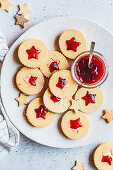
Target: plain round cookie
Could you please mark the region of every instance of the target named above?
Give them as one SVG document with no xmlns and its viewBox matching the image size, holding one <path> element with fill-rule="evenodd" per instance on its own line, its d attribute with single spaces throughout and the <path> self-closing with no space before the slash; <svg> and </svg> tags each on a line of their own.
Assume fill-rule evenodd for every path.
<svg viewBox="0 0 113 170">
<path fill-rule="evenodd" d="M 81 105 L 81 109 L 80 110 L 85 113 L 91 113 L 95 112 L 100 109 L 102 105 L 104 102 L 104 96 L 101 90 L 99 89 L 101 88 L 86 89 L 88 88 L 80 88 L 76 93 L 74 97 L 75 100 L 81 99 Z M 96 94 L 95 99 L 95 103 L 91 103 L 86 106 L 85 104 L 85 100 L 82 99 L 81 98 L 85 96 L 87 92 L 87 91 L 91 94 Z"/>
<path fill-rule="evenodd" d="M 59 46 L 62 53 L 67 57 L 71 59 L 75 59 L 78 54 L 80 54 L 80 53 L 88 50 L 88 41 L 84 35 L 79 31 L 75 29 L 70 29 L 65 31 L 61 34 L 61 35 L 59 39 Z M 80 43 L 81 44 L 77 47 L 77 51 L 75 52 L 71 50 L 67 50 L 67 48 L 66 41 L 71 39 L 72 38 L 74 37 L 76 40 L 76 41 Z"/>
<path fill-rule="evenodd" d="M 63 98 L 68 97 L 68 98 L 72 97 L 72 96 L 76 91 L 78 87 L 77 83 L 76 83 L 72 77 L 71 72 L 72 71 L 66 70 L 61 70 L 56 72 L 50 77 L 49 84 L 50 91 L 53 92 L 51 93 L 58 97 L 61 98 Z M 59 78 L 60 77 L 63 79 L 67 79 L 68 86 L 63 88 L 64 89 L 61 89 L 56 86 L 58 82 Z"/>
<path fill-rule="evenodd" d="M 38 67 L 38 68 L 44 63 L 46 59 L 48 54 L 48 50 L 46 46 L 41 40 L 33 39 L 27 39 L 29 40 L 25 40 L 19 47 L 18 52 L 18 57 L 21 63 L 26 66 L 29 67 L 34 68 Z M 28 60 L 28 55 L 26 51 L 26 50 L 30 50 L 32 47 L 33 46 L 38 50 L 41 52 L 38 54 L 38 59 L 33 58 Z"/>
<path fill-rule="evenodd" d="M 58 62 L 59 64 L 58 63 L 59 70 L 66 70 L 68 67 L 68 62 L 64 56 L 60 53 L 56 51 L 50 51 L 48 52 L 48 56 L 46 60 L 46 61 L 40 68 L 41 71 L 44 75 L 45 76 L 49 78 L 55 71 L 51 73 L 49 69 L 49 65 L 50 65 L 52 61 Z"/>
<path fill-rule="evenodd" d="M 104 142 L 106 143 L 101 143 L 96 149 L 94 153 L 94 163 L 97 168 L 97 169 L 102 170 L 113 170 L 113 159 L 110 166 L 107 162 L 101 162 L 103 154 L 104 152 L 105 154 L 112 151 L 113 153 L 112 149 L 113 151 L 113 143 L 109 142 Z"/>
<path fill-rule="evenodd" d="M 47 113 L 45 119 L 41 118 L 36 118 L 36 114 L 34 109 L 36 109 L 40 107 L 40 105 L 43 105 L 43 101 L 42 98 L 36 98 L 30 102 L 26 111 L 26 116 L 28 120 L 33 126 L 38 127 L 43 127 L 47 126 L 52 123 L 55 118 L 55 114 L 49 111 Z"/>
<path fill-rule="evenodd" d="M 24 93 L 29 95 L 33 95 L 39 93 L 42 89 L 44 85 L 44 77 L 40 70 L 37 68 L 34 69 L 30 68 L 24 67 L 17 73 L 16 78 L 16 82 L 18 89 Z M 36 81 L 34 82 L 36 82 L 36 86 L 28 85 L 28 83 L 24 80 L 30 76 L 28 75 L 34 76 L 32 77 L 37 77 Z"/>
<path fill-rule="evenodd" d="M 53 99 L 52 101 L 50 97 L 52 96 L 52 94 L 49 89 L 47 89 L 44 94 L 43 96 L 43 100 L 44 104 L 48 110 L 49 110 L 56 113 L 61 113 L 65 111 L 69 108 L 70 104 L 70 100 L 67 98 L 62 98 L 60 102 L 56 103 L 58 102 L 54 103 Z"/>
<path fill-rule="evenodd" d="M 80 112 L 75 113 L 72 111 L 67 111 L 69 112 L 65 113 L 63 117 L 62 116 L 61 126 L 63 133 L 70 139 L 75 140 L 79 140 L 87 135 L 88 131 L 89 131 L 90 125 L 89 121 L 85 114 L 84 114 Z M 82 125 L 83 126 L 79 128 L 78 132 L 77 133 L 76 129 L 74 129 L 70 128 L 70 120 L 75 120 L 77 119 L 80 118 L 80 122 Z"/>
</svg>

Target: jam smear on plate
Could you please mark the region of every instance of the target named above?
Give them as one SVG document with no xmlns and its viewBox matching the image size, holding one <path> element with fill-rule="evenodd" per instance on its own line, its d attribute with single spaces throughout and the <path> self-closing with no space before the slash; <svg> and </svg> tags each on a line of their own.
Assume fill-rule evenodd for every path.
<svg viewBox="0 0 113 170">
<path fill-rule="evenodd" d="M 74 37 L 70 38 L 72 39 L 66 41 L 67 49 L 67 50 L 71 50 L 75 52 L 77 51 L 77 47 L 80 45 L 79 41 L 78 43 Z"/>
<path fill-rule="evenodd" d="M 81 83 L 88 84 L 93 84 L 99 82 L 104 77 L 105 73 L 105 64 L 103 60 L 98 56 L 97 55 L 93 55 L 92 60 L 90 66 L 88 66 L 89 59 L 89 55 L 88 54 L 83 56 L 76 62 L 75 69 L 75 74 L 77 78 Z"/>
<path fill-rule="evenodd" d="M 59 70 L 59 66 L 58 65 L 59 63 L 55 61 L 54 61 L 50 63 L 49 68 L 49 69 L 51 73 L 55 71 L 55 70 Z"/>
<path fill-rule="evenodd" d="M 45 119 L 46 115 L 48 111 L 43 105 L 40 105 L 39 108 L 35 109 L 34 109 L 36 114 L 36 118 L 41 118 Z"/>
<path fill-rule="evenodd" d="M 111 165 L 112 159 L 112 157 L 108 155 L 104 156 L 103 155 L 101 162 L 106 162 L 110 165 Z"/>
<path fill-rule="evenodd" d="M 74 129 L 78 129 L 78 128 L 82 127 L 82 125 L 80 121 L 80 118 L 79 118 L 75 120 L 70 120 L 70 128 Z"/>
<path fill-rule="evenodd" d="M 32 46 L 31 49 L 27 50 L 26 51 L 28 55 L 28 60 L 34 58 L 34 59 L 38 59 L 38 54 L 41 52 L 34 47 L 36 46 Z"/>
<path fill-rule="evenodd" d="M 37 77 L 30 76 L 29 81 L 28 83 L 33 86 L 36 86 L 36 81 Z"/>
<path fill-rule="evenodd" d="M 59 98 L 55 96 L 52 94 L 50 97 L 51 100 L 55 103 L 59 102 L 60 100 L 61 102 L 61 98 Z"/>
<path fill-rule="evenodd" d="M 95 103 L 95 98 L 96 94 L 90 94 L 88 90 L 86 94 L 86 95 L 82 97 L 81 97 L 84 101 L 85 99 L 85 104 L 86 106 L 91 103 Z"/>
<path fill-rule="evenodd" d="M 58 83 L 55 85 L 59 88 L 62 89 L 66 86 L 67 86 L 67 80 L 60 77 L 59 76 Z"/>
</svg>

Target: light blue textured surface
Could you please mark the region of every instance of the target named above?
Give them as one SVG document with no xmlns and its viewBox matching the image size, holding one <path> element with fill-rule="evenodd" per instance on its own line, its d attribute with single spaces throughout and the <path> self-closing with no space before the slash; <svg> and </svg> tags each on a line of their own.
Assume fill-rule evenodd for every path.
<svg viewBox="0 0 113 170">
<path fill-rule="evenodd" d="M 77 16 L 92 20 L 104 26 L 113 32 L 113 0 L 28 0 L 30 1 L 24 0 L 17 0 L 19 1 L 11 0 L 16 5 L 11 8 L 11 12 L 9 14 L 4 11 L 0 11 L 0 26 L 8 42 L 8 45 L 11 46 L 14 41 L 26 30 L 37 23 L 44 20 L 52 17 L 63 16 Z M 101 140 L 91 145 L 80 148 L 70 149 L 60 149 L 52 148 L 40 145 L 35 143 L 21 135 L 20 143 L 17 147 L 12 150 L 12 152 L 1 160 L 0 161 L 0 170 L 51 170 L 49 169 L 56 170 L 69 170 L 73 167 L 75 160 L 79 160 L 81 162 L 86 162 L 86 169 L 89 170 L 95 169 L 93 163 L 93 155 L 92 153 L 98 143 L 105 141 L 113 141 L 113 133 Z M 23 30 L 18 26 L 14 25 L 15 21 L 14 16 L 17 11 L 18 11 L 17 4 L 22 3 L 22 4 L 26 3 L 27 1 L 33 12 L 32 14 L 29 14 L 28 18 L 30 21 Z"/>
</svg>

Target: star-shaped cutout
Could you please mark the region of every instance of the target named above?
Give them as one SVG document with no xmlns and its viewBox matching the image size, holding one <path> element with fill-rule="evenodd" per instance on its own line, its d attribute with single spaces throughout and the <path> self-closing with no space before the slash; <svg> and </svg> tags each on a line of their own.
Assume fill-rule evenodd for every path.
<svg viewBox="0 0 113 170">
<path fill-rule="evenodd" d="M 88 90 L 86 94 L 86 95 L 81 98 L 84 100 L 85 100 L 85 104 L 86 106 L 91 103 L 95 103 L 95 98 L 96 94 L 90 94 Z"/>
<path fill-rule="evenodd" d="M 104 153 L 102 154 L 102 158 L 101 162 L 105 162 L 109 164 L 110 165 L 111 165 L 113 158 L 112 153 L 111 155 L 111 151 L 110 151 L 106 153 Z"/>
<path fill-rule="evenodd" d="M 29 96 L 25 95 L 22 93 L 20 93 L 19 97 L 18 97 L 14 100 L 18 101 L 18 105 L 20 106 L 24 104 L 28 104 L 28 101 L 27 100 Z"/>
<path fill-rule="evenodd" d="M 18 13 L 19 14 L 23 14 L 26 19 L 28 15 L 28 14 L 33 12 L 31 10 L 30 8 L 29 10 L 28 3 L 24 5 L 21 5 L 20 3 L 19 8 L 20 9 Z"/>
<path fill-rule="evenodd" d="M 15 15 L 15 17 L 17 21 L 16 20 L 16 25 L 20 25 L 23 29 L 25 26 L 25 22 L 26 24 L 29 20 L 24 17 L 24 15 Z"/>
<path fill-rule="evenodd" d="M 6 10 L 8 13 L 10 10 L 10 6 L 11 8 L 14 4 L 7 0 L 0 0 L 0 6 L 1 4 L 0 9 L 1 10 Z"/>
<path fill-rule="evenodd" d="M 26 83 L 29 85 L 27 86 L 33 85 L 31 86 L 36 86 L 36 81 L 37 77 L 30 76 L 32 75 L 30 73 L 28 77 L 23 80 L 27 82 Z"/>
<path fill-rule="evenodd" d="M 77 51 L 77 47 L 80 45 L 79 41 L 78 43 L 74 37 L 70 38 L 72 39 L 66 41 L 67 49 L 67 50 L 71 50 L 75 52 Z"/>
<path fill-rule="evenodd" d="M 34 59 L 38 59 L 38 54 L 41 52 L 34 47 L 36 46 L 32 46 L 31 49 L 27 50 L 26 51 L 28 55 L 28 60 L 34 58 Z"/>
<path fill-rule="evenodd" d="M 81 108 L 81 99 L 79 100 L 73 100 L 72 98 L 71 103 L 72 103 L 70 107 L 68 108 L 74 110 L 76 114 L 78 111 L 78 110 L 82 109 Z"/>
<path fill-rule="evenodd" d="M 104 115 L 103 114 L 102 118 L 107 120 L 108 124 L 109 123 L 113 120 L 113 109 L 112 111 L 108 111 L 107 109 L 103 111 Z"/>
<path fill-rule="evenodd" d="M 72 169 L 73 170 L 84 170 L 85 163 L 79 163 L 77 159 L 76 164 Z"/>
</svg>

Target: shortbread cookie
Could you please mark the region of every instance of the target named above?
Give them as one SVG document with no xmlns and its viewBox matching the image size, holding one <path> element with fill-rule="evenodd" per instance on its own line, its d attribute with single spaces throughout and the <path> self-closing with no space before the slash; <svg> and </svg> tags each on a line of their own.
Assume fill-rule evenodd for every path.
<svg viewBox="0 0 113 170">
<path fill-rule="evenodd" d="M 104 96 L 101 90 L 100 89 L 100 88 L 87 89 L 85 88 L 80 88 L 77 92 L 74 97 L 75 100 L 81 99 L 81 106 L 82 106 L 80 110 L 85 113 L 92 113 L 100 109 L 104 101 Z"/>
<path fill-rule="evenodd" d="M 76 83 L 72 77 L 71 72 L 72 71 L 66 70 L 61 70 L 56 72 L 50 77 L 49 84 L 50 90 L 52 93 L 53 94 L 58 97 L 60 98 L 64 98 L 66 97 L 70 98 L 76 91 L 78 87 L 77 83 Z"/>
<path fill-rule="evenodd" d="M 19 15 L 17 14 L 15 15 L 16 21 L 16 25 L 20 25 L 23 29 L 25 26 L 25 22 L 26 24 L 29 20 L 25 18 L 23 14 Z"/>
<path fill-rule="evenodd" d="M 88 42 L 85 36 L 79 31 L 75 29 L 71 29 L 64 31 L 60 37 L 59 41 L 59 45 L 62 52 L 65 56 L 71 59 L 75 59 L 77 55 L 81 53 L 82 52 L 86 51 L 88 48 Z"/>
<path fill-rule="evenodd" d="M 107 120 L 108 124 L 109 123 L 113 121 L 113 109 L 112 111 L 108 111 L 106 108 L 104 111 L 103 109 L 104 116 L 103 114 L 102 118 Z"/>
<path fill-rule="evenodd" d="M 0 10 L 6 10 L 8 13 L 10 11 L 10 7 L 11 7 L 15 4 L 12 3 L 8 0 L 0 0 Z"/>
<path fill-rule="evenodd" d="M 18 5 L 20 10 L 19 10 L 18 14 L 23 14 L 25 18 L 27 18 L 28 14 L 33 12 L 31 10 L 30 8 L 29 10 L 28 4 L 29 3 L 22 5 L 20 4 Z"/>
<path fill-rule="evenodd" d="M 26 66 L 29 67 L 34 68 L 38 67 L 38 68 L 45 63 L 46 57 L 47 59 L 48 51 L 46 46 L 41 40 L 33 39 L 27 39 L 29 40 L 25 40 L 20 46 L 18 50 L 18 57 L 21 63 Z"/>
<path fill-rule="evenodd" d="M 55 114 L 47 110 L 44 105 L 43 102 L 42 98 L 37 98 L 33 100 L 29 103 L 26 113 L 26 115 L 28 120 L 33 126 L 38 127 L 43 127 L 47 126 L 52 123 L 55 117 Z"/>
<path fill-rule="evenodd" d="M 39 93 L 42 89 L 44 85 L 44 77 L 40 70 L 37 68 L 33 69 L 24 67 L 17 73 L 16 78 L 16 82 L 17 86 L 22 92 L 26 94 L 33 95 Z"/>
<path fill-rule="evenodd" d="M 80 163 L 77 159 L 76 161 L 76 165 L 71 169 L 74 170 L 84 170 L 85 166 L 85 163 Z"/>
<path fill-rule="evenodd" d="M 50 89 L 47 89 L 44 94 L 43 99 L 44 104 L 47 108 L 48 109 L 53 112 L 57 113 L 61 113 L 65 111 L 69 108 L 70 104 L 70 100 L 67 98 L 59 98 L 53 95 L 49 90 Z"/>
<path fill-rule="evenodd" d="M 95 151 L 94 156 L 94 163 L 97 168 L 97 169 L 102 170 L 113 170 L 113 143 L 109 142 L 105 142 L 105 143 L 100 144 Z"/>
<path fill-rule="evenodd" d="M 73 140 L 78 140 L 86 136 L 89 130 L 90 126 L 89 121 L 85 114 L 84 114 L 80 112 L 74 113 L 73 111 L 69 111 L 62 117 L 61 126 L 62 130 L 67 137 Z"/>
<path fill-rule="evenodd" d="M 64 70 L 68 68 L 68 62 L 64 56 L 60 53 L 56 51 L 49 51 L 48 54 L 48 56 L 45 63 L 40 67 L 40 69 L 42 72 L 46 77 L 50 77 L 54 72 L 60 70 Z"/>
<path fill-rule="evenodd" d="M 21 93 L 18 95 L 20 96 L 15 99 L 18 103 L 18 106 L 20 106 L 24 104 L 28 104 L 28 101 L 27 100 L 29 96 L 25 95 L 22 93 Z"/>
</svg>

